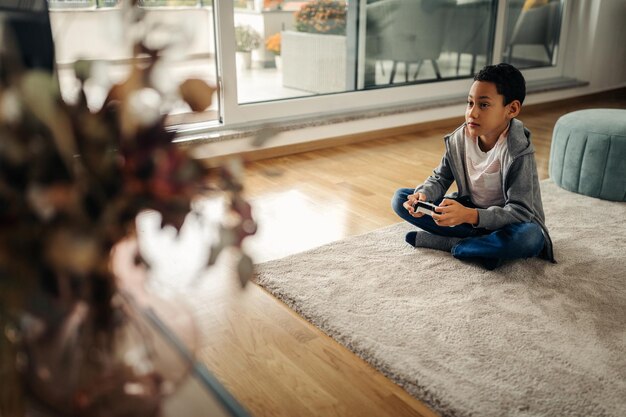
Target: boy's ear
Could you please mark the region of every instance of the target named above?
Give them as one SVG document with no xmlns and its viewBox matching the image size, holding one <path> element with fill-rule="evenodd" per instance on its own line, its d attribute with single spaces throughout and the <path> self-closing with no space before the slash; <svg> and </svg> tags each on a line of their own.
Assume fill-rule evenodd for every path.
<svg viewBox="0 0 626 417">
<path fill-rule="evenodd" d="M 521 102 L 518 100 L 513 100 L 512 102 L 508 104 L 509 110 L 508 115 L 510 118 L 514 118 L 520 113 L 521 109 Z"/>
</svg>

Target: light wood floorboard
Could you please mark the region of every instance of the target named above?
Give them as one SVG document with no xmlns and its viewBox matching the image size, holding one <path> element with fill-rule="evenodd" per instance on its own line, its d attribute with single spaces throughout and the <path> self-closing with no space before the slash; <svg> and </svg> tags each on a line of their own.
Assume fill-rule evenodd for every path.
<svg viewBox="0 0 626 417">
<path fill-rule="evenodd" d="M 256 285 L 250 285 L 241 293 L 227 284 L 215 283 L 211 304 L 200 314 L 200 325 L 204 341 L 198 355 L 254 417 L 353 416 L 401 417 L 406 416 L 434 416 L 429 409 L 348 350 L 325 335 Z M 438 163 L 443 153 L 442 137 L 463 122 L 462 116 L 445 128 L 431 129 L 427 126 L 413 133 L 375 139 L 360 143 L 307 152 L 249 163 L 246 169 L 246 193 L 253 204 L 260 231 L 250 242 L 249 249 L 257 262 L 279 258 L 333 241 L 393 224 L 400 221 L 390 209 L 390 198 L 397 187 L 411 187 L 421 183 Z M 540 178 L 547 178 L 550 143 L 554 124 L 561 115 L 577 109 L 596 107 L 626 108 L 626 97 L 622 91 L 550 105 L 541 105 L 524 109 L 520 118 L 532 132 Z"/>
</svg>

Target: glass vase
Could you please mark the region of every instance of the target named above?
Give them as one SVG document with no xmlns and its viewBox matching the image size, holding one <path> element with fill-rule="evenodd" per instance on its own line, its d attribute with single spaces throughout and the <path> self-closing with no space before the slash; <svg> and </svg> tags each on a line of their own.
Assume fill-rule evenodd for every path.
<svg viewBox="0 0 626 417">
<path fill-rule="evenodd" d="M 112 297 L 112 324 L 106 331 L 98 327 L 92 319 L 90 306 L 83 302 L 76 303 L 73 309 L 54 325 L 32 315 L 24 314 L 16 325 L 13 339 L 17 342 L 17 366 L 31 407 L 47 409 L 58 415 L 101 417 L 118 417 L 125 416 L 146 417 L 159 415 L 163 399 L 174 392 L 188 374 L 192 365 L 189 357 L 182 356 L 171 338 L 176 337 L 190 353 L 196 349 L 196 329 L 192 317 L 183 307 L 155 296 L 144 294 L 140 304 L 131 296 L 118 293 Z"/>
</svg>

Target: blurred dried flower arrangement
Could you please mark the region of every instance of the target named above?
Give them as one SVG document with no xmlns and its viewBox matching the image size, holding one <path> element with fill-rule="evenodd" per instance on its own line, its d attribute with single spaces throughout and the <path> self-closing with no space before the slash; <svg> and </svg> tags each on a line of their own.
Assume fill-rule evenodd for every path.
<svg viewBox="0 0 626 417">
<path fill-rule="evenodd" d="M 58 413 L 81 416 L 115 415 L 157 416 L 167 377 L 150 365 L 152 350 L 145 349 L 142 372 L 120 361 L 114 347 L 119 345 L 121 327 L 135 326 L 141 335 L 143 324 L 132 318 L 110 266 L 110 253 L 116 244 L 134 233 L 136 215 L 146 210 L 156 210 L 162 217 L 162 226 L 170 225 L 179 230 L 196 197 L 216 192 L 225 196 L 228 218 L 220 229 L 221 235 L 209 256 L 209 264 L 214 263 L 221 249 L 230 245 L 237 249 L 239 278 L 244 285 L 252 273 L 252 260 L 241 249 L 242 241 L 257 230 L 249 205 L 242 196 L 242 181 L 236 164 L 210 171 L 173 142 L 175 134 L 165 129 L 161 93 L 154 84 L 152 75 L 168 45 L 154 45 L 149 42 L 149 29 L 142 25 L 142 11 L 135 0 L 125 6 L 128 19 L 136 30 L 130 32 L 136 58 L 128 79 L 111 87 L 102 107 L 95 112 L 88 107 L 84 86 L 91 76 L 90 63 L 78 62 L 74 68 L 81 87 L 75 104 L 63 102 L 56 80 L 50 74 L 36 70 L 8 72 L 0 82 L 0 381 L 0 415 L 24 415 L 26 392 L 33 393 Z M 179 85 L 178 93 L 194 112 L 208 108 L 215 89 L 200 79 L 190 79 Z M 53 374 L 60 370 L 63 381 Z M 49 386 L 61 383 L 51 391 Z"/>
</svg>

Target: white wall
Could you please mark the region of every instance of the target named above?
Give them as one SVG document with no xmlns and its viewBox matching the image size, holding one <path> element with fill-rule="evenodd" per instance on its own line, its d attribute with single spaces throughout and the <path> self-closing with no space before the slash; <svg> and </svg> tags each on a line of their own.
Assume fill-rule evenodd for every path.
<svg viewBox="0 0 626 417">
<path fill-rule="evenodd" d="M 565 58 L 565 75 L 587 81 L 591 84 L 586 90 L 594 92 L 618 87 L 626 85 L 626 20 L 626 0 L 583 0 L 571 2 L 573 7 L 573 15 L 570 22 L 568 36 L 569 40 Z"/>
</svg>

